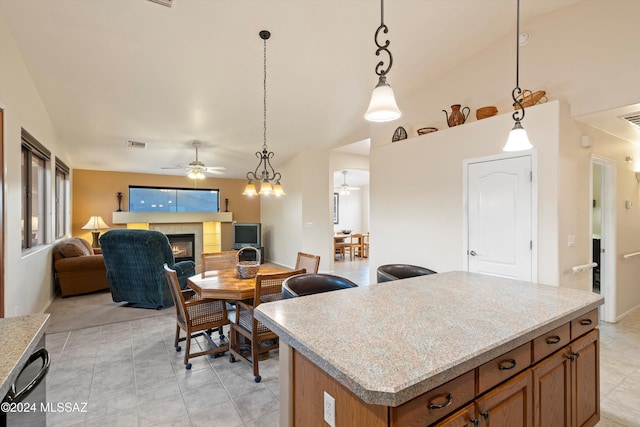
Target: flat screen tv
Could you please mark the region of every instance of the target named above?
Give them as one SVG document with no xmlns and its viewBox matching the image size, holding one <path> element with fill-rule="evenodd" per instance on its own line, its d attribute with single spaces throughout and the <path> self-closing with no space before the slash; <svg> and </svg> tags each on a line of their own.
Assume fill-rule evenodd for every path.
<svg viewBox="0 0 640 427">
<path fill-rule="evenodd" d="M 261 223 L 234 223 L 234 249 L 238 249 L 246 246 L 250 246 L 258 248 L 261 247 Z"/>
</svg>

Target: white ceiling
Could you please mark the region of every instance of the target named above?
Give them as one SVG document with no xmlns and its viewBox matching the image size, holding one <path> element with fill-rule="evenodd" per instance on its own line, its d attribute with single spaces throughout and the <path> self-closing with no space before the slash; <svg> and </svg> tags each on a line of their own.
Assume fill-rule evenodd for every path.
<svg viewBox="0 0 640 427">
<path fill-rule="evenodd" d="M 276 167 L 302 151 L 363 141 L 369 136 L 369 124 L 362 118 L 375 82 L 374 67 L 377 61 L 373 35 L 380 22 L 380 2 L 373 0 L 176 0 L 171 8 L 145 0 L 0 0 L 0 12 L 27 66 L 66 151 L 66 158 L 72 168 L 181 174 L 160 168 L 194 160 L 193 140 L 203 141 L 199 159 L 209 166 L 226 166 L 225 177 L 241 178 L 258 163 L 252 153 L 261 149 L 263 133 L 263 43 L 257 33 L 265 28 L 273 33 L 267 44 L 267 141 Z M 454 67 L 457 63 L 515 29 L 515 0 L 387 0 L 384 11 L 394 63 L 388 78 L 398 99 Z M 522 22 L 580 0 L 522 0 Z M 127 140 L 147 142 L 147 149 L 127 149 Z"/>
</svg>

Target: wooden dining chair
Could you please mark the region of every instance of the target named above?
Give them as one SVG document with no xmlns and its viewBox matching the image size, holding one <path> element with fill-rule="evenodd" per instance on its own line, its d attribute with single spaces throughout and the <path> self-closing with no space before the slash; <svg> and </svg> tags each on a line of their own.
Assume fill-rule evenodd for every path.
<svg viewBox="0 0 640 427">
<path fill-rule="evenodd" d="M 206 277 L 206 272 L 214 270 L 231 269 L 236 268 L 237 260 L 237 251 L 233 250 L 234 251 L 227 251 L 207 253 L 202 253 L 202 274 L 201 272 L 202 277 Z"/>
<path fill-rule="evenodd" d="M 305 269 L 307 273 L 317 273 L 319 268 L 320 256 L 308 254 L 306 253 L 298 252 L 296 261 L 295 270 Z"/>
<path fill-rule="evenodd" d="M 228 343 L 224 343 L 225 338 L 223 330 L 223 326 L 230 323 L 228 317 L 225 303 L 221 300 L 204 299 L 200 297 L 191 289 L 180 290 L 177 272 L 164 264 L 165 275 L 174 301 L 177 322 L 174 346 L 177 352 L 182 351 L 179 342 L 185 341 L 184 365 L 187 370 L 191 369 L 192 365 L 189 361 L 190 358 L 206 355 L 217 355 L 227 351 L 229 347 Z M 199 336 L 205 337 L 211 349 L 198 352 L 191 353 L 191 339 Z M 214 329 L 218 331 L 220 342 L 225 344 L 220 345 L 214 342 L 210 336 Z M 185 337 L 180 338 L 180 330 L 185 331 Z"/>
<path fill-rule="evenodd" d="M 254 309 L 262 303 L 274 301 L 282 299 L 282 282 L 289 277 L 304 273 L 304 269 L 279 273 L 259 275 L 255 277 L 255 285 L 254 298 L 252 302 L 244 301 L 237 301 L 235 321 L 231 324 L 229 353 L 229 360 L 232 364 L 237 358 L 253 367 L 254 382 L 261 382 L 258 363 L 259 355 L 265 353 L 278 347 L 278 336 L 254 317 Z M 246 343 L 240 342 L 243 337 Z M 248 347 L 246 341 L 250 342 Z"/>
<path fill-rule="evenodd" d="M 362 238 L 362 257 L 364 258 L 368 258 L 369 256 L 370 238 L 370 234 L 368 231 L 367 233 L 363 233 Z"/>
<path fill-rule="evenodd" d="M 363 235 L 359 233 L 355 233 L 350 235 L 350 241 L 346 248 L 349 252 L 349 259 L 352 260 L 356 257 L 362 257 L 362 250 L 363 252 L 362 241 Z"/>
</svg>

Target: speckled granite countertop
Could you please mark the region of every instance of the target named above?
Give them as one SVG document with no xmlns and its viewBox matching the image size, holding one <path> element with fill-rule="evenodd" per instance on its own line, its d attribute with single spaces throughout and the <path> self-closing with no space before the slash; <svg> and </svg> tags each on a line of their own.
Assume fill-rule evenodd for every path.
<svg viewBox="0 0 640 427">
<path fill-rule="evenodd" d="M 594 293 L 463 272 L 450 272 L 366 286 L 262 304 L 256 310 L 256 317 L 280 336 L 281 340 L 309 359 L 367 403 L 391 406 L 397 406 L 565 323 L 596 308 L 603 303 L 603 297 Z"/>
<path fill-rule="evenodd" d="M 0 400 L 2 400 L 5 396 L 18 375 L 22 366 L 36 349 L 36 346 L 46 331 L 46 326 L 49 319 L 49 314 L 44 313 L 31 315 L 0 319 Z"/>
</svg>

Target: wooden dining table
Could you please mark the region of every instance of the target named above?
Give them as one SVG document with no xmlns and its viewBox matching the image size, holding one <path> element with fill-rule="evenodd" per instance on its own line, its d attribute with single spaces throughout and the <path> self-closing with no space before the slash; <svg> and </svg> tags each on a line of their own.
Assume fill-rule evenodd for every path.
<svg viewBox="0 0 640 427">
<path fill-rule="evenodd" d="M 196 292 L 201 298 L 220 299 L 235 301 L 253 298 L 255 289 L 255 277 L 246 279 L 238 277 L 237 269 L 228 269 L 207 271 L 203 274 L 198 274 L 188 278 L 188 286 Z M 258 274 L 268 274 L 279 273 L 285 271 L 284 269 L 260 266 Z"/>
</svg>

